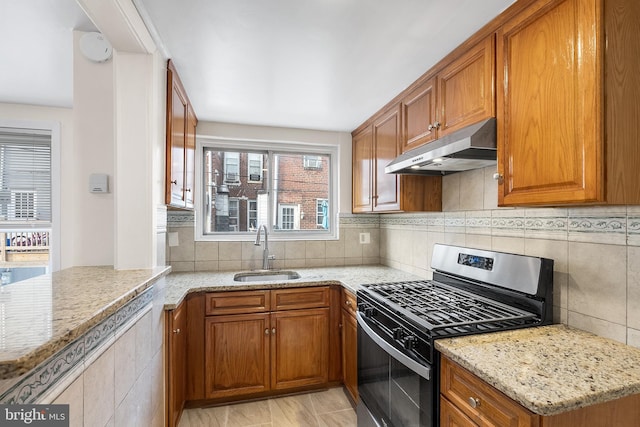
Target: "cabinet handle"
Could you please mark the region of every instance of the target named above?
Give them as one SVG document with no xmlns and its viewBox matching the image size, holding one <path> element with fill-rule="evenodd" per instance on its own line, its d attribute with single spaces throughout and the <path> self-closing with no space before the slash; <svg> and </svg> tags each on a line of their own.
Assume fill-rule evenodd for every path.
<svg viewBox="0 0 640 427">
<path fill-rule="evenodd" d="M 176 329 L 174 329 L 173 332 L 174 334 L 178 334 L 182 331 L 178 328 Z"/>
<path fill-rule="evenodd" d="M 473 408 L 478 408 L 476 407 L 480 406 L 480 401 L 478 398 L 470 397 L 469 397 L 468 401 L 469 405 Z"/>
<path fill-rule="evenodd" d="M 269 330 L 267 327 L 264 332 L 266 334 L 264 335 L 269 335 Z"/>
<path fill-rule="evenodd" d="M 183 191 L 187 192 L 191 192 L 191 189 L 189 188 L 187 188 Z"/>
<path fill-rule="evenodd" d="M 274 336 L 276 333 L 276 328 L 272 328 L 271 332 Z"/>
<path fill-rule="evenodd" d="M 177 185 L 177 179 L 169 182 L 172 184 Z"/>
</svg>

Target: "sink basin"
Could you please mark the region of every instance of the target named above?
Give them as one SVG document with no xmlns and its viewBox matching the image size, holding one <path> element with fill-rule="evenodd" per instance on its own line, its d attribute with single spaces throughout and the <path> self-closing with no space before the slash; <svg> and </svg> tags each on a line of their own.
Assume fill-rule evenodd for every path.
<svg viewBox="0 0 640 427">
<path fill-rule="evenodd" d="M 261 270 L 259 271 L 254 271 L 244 272 L 238 273 L 234 275 L 234 281 L 244 282 L 263 281 L 286 280 L 291 280 L 300 278 L 300 276 L 297 272 L 293 271 L 285 270 Z"/>
</svg>

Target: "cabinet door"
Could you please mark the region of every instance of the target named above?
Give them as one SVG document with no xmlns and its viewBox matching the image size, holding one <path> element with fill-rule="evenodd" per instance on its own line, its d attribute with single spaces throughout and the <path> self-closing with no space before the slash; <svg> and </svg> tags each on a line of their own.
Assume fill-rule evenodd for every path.
<svg viewBox="0 0 640 427">
<path fill-rule="evenodd" d="M 275 390 L 307 386 L 327 383 L 328 379 L 329 316 L 329 308 L 321 308 L 322 309 L 284 311 L 272 313 L 271 346 L 271 388 Z"/>
<path fill-rule="evenodd" d="M 475 427 L 479 426 L 475 423 L 445 398 L 441 397 L 440 400 L 440 418 L 439 427 Z"/>
<path fill-rule="evenodd" d="M 371 125 L 364 129 L 364 130 L 353 136 L 352 145 L 353 156 L 352 163 L 352 209 L 353 213 L 372 212 L 372 190 L 373 192 L 372 177 L 373 147 L 373 135 Z"/>
<path fill-rule="evenodd" d="M 402 143 L 402 153 L 436 139 L 436 127 L 433 126 L 436 121 L 436 107 L 435 78 L 431 78 L 421 84 L 404 98 L 402 102 L 403 124 L 404 135 Z"/>
<path fill-rule="evenodd" d="M 401 209 L 400 204 L 400 180 L 398 175 L 390 174 L 385 174 L 385 167 L 398 156 L 401 142 L 400 111 L 399 105 L 384 113 L 373 125 L 374 156 L 375 160 L 374 173 L 373 211 L 397 211 Z"/>
<path fill-rule="evenodd" d="M 174 70 L 170 66 L 167 75 L 167 89 L 168 93 L 167 100 L 167 135 L 166 192 L 166 203 L 176 206 L 184 207 L 185 147 L 185 127 L 188 101 L 185 93 Z"/>
<path fill-rule="evenodd" d="M 599 58 L 603 37 L 598 12 L 601 3 L 590 0 L 539 0 L 500 28 L 497 35 L 498 118 L 498 171 L 501 176 L 498 187 L 498 202 L 500 206 L 588 202 L 603 200 L 603 141 L 601 103 L 602 91 L 601 62 Z"/>
<path fill-rule="evenodd" d="M 269 390 L 269 339 L 270 333 L 268 313 L 259 314 L 216 316 L 207 317 L 205 321 L 205 335 L 206 355 L 205 359 L 206 385 L 206 394 L 208 398 L 226 397 L 261 392 Z"/>
<path fill-rule="evenodd" d="M 167 357 L 168 362 L 167 365 L 168 371 L 167 398 L 168 402 L 167 407 L 167 419 L 170 426 L 177 426 L 184 406 L 186 394 L 186 349 L 187 341 L 186 329 L 187 315 L 184 302 L 174 310 L 167 312 L 166 316 L 167 348 L 168 352 Z"/>
<path fill-rule="evenodd" d="M 354 401 L 358 402 L 357 361 L 357 321 L 353 314 L 343 308 L 342 313 L 342 355 L 343 377 L 343 382 Z"/>
<path fill-rule="evenodd" d="M 495 42 L 493 34 L 458 58 L 438 73 L 438 102 L 439 108 L 437 119 L 439 123 L 438 132 L 438 137 L 441 137 L 466 126 L 480 121 L 495 116 Z"/>
<path fill-rule="evenodd" d="M 470 419 L 479 425 L 488 426 L 535 427 L 539 425 L 540 416 L 533 413 L 486 383 L 467 370 L 454 363 L 445 357 L 442 356 L 440 388 L 441 394 Z"/>
<path fill-rule="evenodd" d="M 187 109 L 184 153 L 185 159 L 185 171 L 184 194 L 184 203 L 186 208 L 194 208 L 194 197 L 195 191 L 194 187 L 195 183 L 195 155 L 197 119 L 190 104 Z"/>
</svg>

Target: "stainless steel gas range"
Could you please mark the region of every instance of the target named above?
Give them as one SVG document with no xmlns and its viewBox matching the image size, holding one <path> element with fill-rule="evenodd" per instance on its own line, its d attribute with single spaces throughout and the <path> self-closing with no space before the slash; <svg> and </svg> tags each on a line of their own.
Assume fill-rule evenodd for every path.
<svg viewBox="0 0 640 427">
<path fill-rule="evenodd" d="M 553 260 L 544 258 L 436 244 L 433 250 L 432 262 L 433 280 L 363 285 L 357 292 L 358 348 L 358 388 L 360 399 L 358 406 L 358 427 L 430 427 L 438 425 L 439 365 L 439 356 L 434 347 L 434 340 L 441 338 L 544 325 L 552 323 Z"/>
</svg>

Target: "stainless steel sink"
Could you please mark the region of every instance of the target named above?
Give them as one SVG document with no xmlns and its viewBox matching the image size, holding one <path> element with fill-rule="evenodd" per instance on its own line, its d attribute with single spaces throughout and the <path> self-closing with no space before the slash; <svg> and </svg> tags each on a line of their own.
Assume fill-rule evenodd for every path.
<svg viewBox="0 0 640 427">
<path fill-rule="evenodd" d="M 238 273 L 234 275 L 234 281 L 244 282 L 263 281 L 288 280 L 298 279 L 300 276 L 297 272 L 288 270 L 261 270 L 257 271 L 251 271 Z"/>
</svg>

